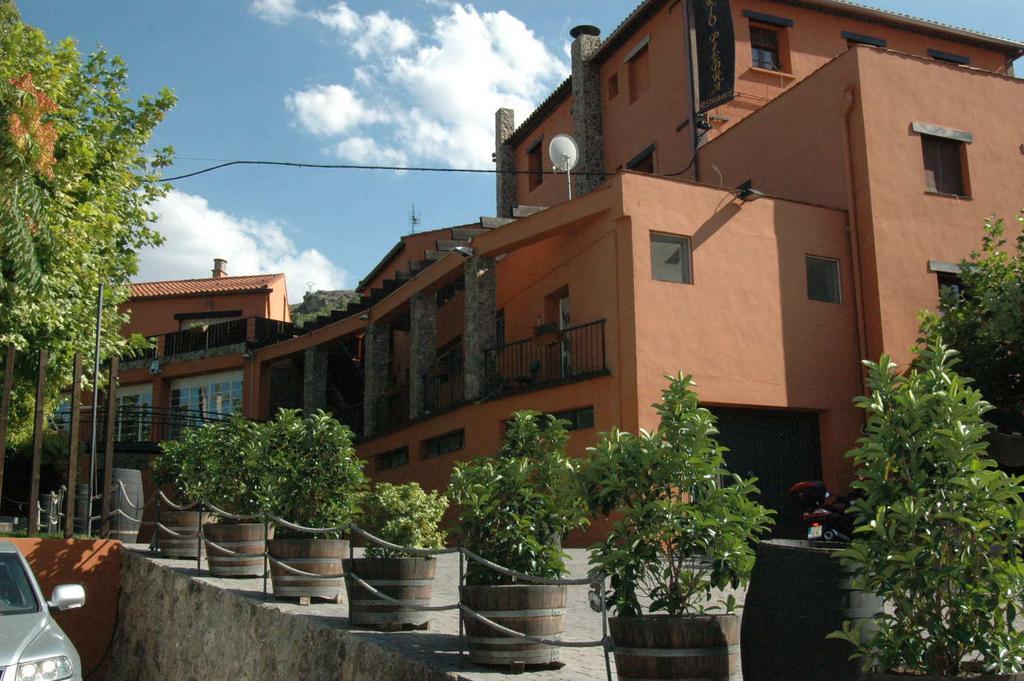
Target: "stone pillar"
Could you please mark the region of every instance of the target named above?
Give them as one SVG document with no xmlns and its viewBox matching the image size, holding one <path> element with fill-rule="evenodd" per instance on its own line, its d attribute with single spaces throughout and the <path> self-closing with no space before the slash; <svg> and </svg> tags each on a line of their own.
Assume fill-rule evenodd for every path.
<svg viewBox="0 0 1024 681">
<path fill-rule="evenodd" d="M 574 196 L 581 196 L 588 193 L 601 184 L 603 177 L 597 174 L 604 172 L 603 148 L 602 99 L 600 67 L 591 60 L 601 44 L 598 28 L 590 26 L 579 26 L 571 30 L 571 35 L 574 39 L 571 47 L 572 67 L 571 85 L 573 98 L 572 115 L 574 126 L 573 134 L 579 147 L 579 161 L 575 169 Z"/>
<path fill-rule="evenodd" d="M 370 323 L 366 329 L 364 339 L 364 406 L 364 436 L 374 435 L 378 399 L 384 395 L 388 387 L 390 368 L 390 326 L 383 322 Z"/>
<path fill-rule="evenodd" d="M 517 202 L 517 175 L 510 172 L 500 172 L 515 170 L 515 154 L 512 148 L 507 142 L 515 130 L 514 117 L 514 111 L 507 108 L 499 108 L 495 115 L 495 160 L 497 173 L 496 178 L 496 213 L 498 217 L 513 218 L 513 208 Z"/>
<path fill-rule="evenodd" d="M 410 419 L 416 419 L 425 414 L 424 395 L 424 376 L 434 366 L 437 357 L 436 350 L 437 325 L 436 304 L 436 293 L 420 291 L 412 296 L 410 304 L 410 390 L 409 401 Z"/>
<path fill-rule="evenodd" d="M 487 393 L 487 353 L 496 347 L 496 280 L 495 259 L 486 257 L 474 256 L 466 261 L 464 270 L 465 290 L 464 298 L 465 314 L 465 328 L 463 338 L 464 366 L 464 391 L 466 400 L 478 399 Z"/>
<path fill-rule="evenodd" d="M 328 354 L 326 345 L 318 345 L 305 349 L 304 354 L 303 399 L 303 411 L 308 415 L 319 409 L 327 409 Z"/>
</svg>

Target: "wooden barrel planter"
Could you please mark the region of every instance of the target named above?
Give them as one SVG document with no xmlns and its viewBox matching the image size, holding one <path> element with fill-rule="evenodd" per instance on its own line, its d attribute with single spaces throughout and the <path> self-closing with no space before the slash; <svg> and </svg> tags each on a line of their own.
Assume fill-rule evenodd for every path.
<svg viewBox="0 0 1024 681">
<path fill-rule="evenodd" d="M 355 575 L 380 592 L 405 604 L 426 606 L 430 604 L 437 563 L 436 559 L 421 557 L 403 558 L 363 558 L 343 561 L 349 606 L 349 617 L 351 625 L 390 630 L 409 628 L 426 628 L 429 623 L 429 613 L 394 604 L 376 597 L 350 578 Z"/>
<path fill-rule="evenodd" d="M 114 468 L 112 472 L 113 488 L 113 502 L 111 507 L 120 510 L 124 515 L 117 513 L 109 520 L 110 538 L 117 539 L 125 543 L 137 543 L 144 507 L 144 498 L 141 471 L 136 469 Z M 123 484 L 124 488 L 122 492 L 119 482 Z"/>
<path fill-rule="evenodd" d="M 274 596 L 298 598 L 300 603 L 307 605 L 312 597 L 340 602 L 344 587 L 343 559 L 348 555 L 349 544 L 348 540 L 311 538 L 271 539 L 268 544 L 270 557 L 297 570 L 318 575 L 314 578 L 292 573 L 271 561 L 270 568 Z"/>
<path fill-rule="evenodd" d="M 264 572 L 264 527 L 262 523 L 208 523 L 203 525 L 204 542 L 209 568 L 211 575 L 221 577 L 241 577 L 262 576 Z M 272 538 L 273 528 L 268 529 Z"/>
<path fill-rule="evenodd" d="M 565 631 L 566 587 L 546 585 L 468 585 L 460 587 L 461 602 L 473 611 L 502 626 L 527 635 L 549 639 L 559 639 Z M 510 666 L 560 666 L 560 648 L 506 635 L 467 615 L 464 619 L 470 661 L 481 665 Z"/>
<path fill-rule="evenodd" d="M 635 618 L 614 617 L 609 619 L 610 632 L 614 645 L 615 667 L 619 681 L 648 681 L 656 679 L 674 679 L 728 681 L 739 678 L 740 668 L 740 617 L 735 615 L 690 616 L 649 615 Z"/>
<path fill-rule="evenodd" d="M 159 523 L 175 534 L 167 533 L 162 527 L 157 527 L 157 547 L 160 555 L 166 557 L 195 559 L 202 551 L 198 537 L 200 525 L 208 519 L 206 514 L 201 514 L 197 511 L 160 510 Z"/>
<path fill-rule="evenodd" d="M 861 678 L 859 664 L 849 659 L 853 648 L 845 641 L 826 639 L 828 634 L 841 628 L 844 620 L 868 620 L 883 610 L 883 601 L 874 595 L 855 590 L 851 586 L 852 574 L 838 561 L 837 552 L 844 544 L 790 540 L 772 540 L 759 543 L 756 561 L 746 595 L 743 613 L 742 658 L 744 681 L 774 681 L 817 677 L 823 669 L 829 670 L 829 680 L 850 681 Z"/>
</svg>

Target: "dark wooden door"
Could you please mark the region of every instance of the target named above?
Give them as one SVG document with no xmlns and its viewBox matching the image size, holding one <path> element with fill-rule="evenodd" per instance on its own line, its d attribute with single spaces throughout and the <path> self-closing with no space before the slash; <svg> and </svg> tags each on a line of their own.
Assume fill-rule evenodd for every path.
<svg viewBox="0 0 1024 681">
<path fill-rule="evenodd" d="M 721 408 L 712 408 L 712 412 L 718 417 L 719 442 L 730 449 L 725 455 L 727 468 L 743 477 L 756 476 L 761 494 L 760 501 L 767 507 L 776 511 L 774 538 L 806 538 L 800 510 L 787 498 L 786 491 L 796 482 L 821 479 L 821 463 L 818 415 L 813 413 L 772 410 Z"/>
</svg>

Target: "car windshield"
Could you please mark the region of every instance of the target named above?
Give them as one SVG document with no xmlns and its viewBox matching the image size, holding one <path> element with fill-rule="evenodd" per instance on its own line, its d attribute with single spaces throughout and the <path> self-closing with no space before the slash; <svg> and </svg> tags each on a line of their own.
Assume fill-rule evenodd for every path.
<svg viewBox="0 0 1024 681">
<path fill-rule="evenodd" d="M 27 575 L 18 556 L 14 554 L 0 553 L 0 616 L 30 613 L 38 610 L 38 605 Z"/>
</svg>

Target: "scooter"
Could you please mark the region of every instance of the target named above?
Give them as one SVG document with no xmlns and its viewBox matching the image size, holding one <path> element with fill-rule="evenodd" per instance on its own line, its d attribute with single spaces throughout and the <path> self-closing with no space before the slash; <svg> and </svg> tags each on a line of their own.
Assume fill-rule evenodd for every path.
<svg viewBox="0 0 1024 681">
<path fill-rule="evenodd" d="M 787 492 L 791 499 L 802 511 L 803 519 L 807 526 L 807 539 L 811 541 L 839 542 L 846 543 L 851 541 L 853 533 L 853 517 L 847 513 L 851 501 L 846 497 L 831 494 L 822 481 L 803 481 L 793 485 Z"/>
</svg>

